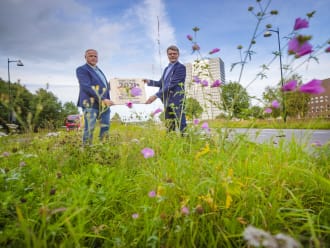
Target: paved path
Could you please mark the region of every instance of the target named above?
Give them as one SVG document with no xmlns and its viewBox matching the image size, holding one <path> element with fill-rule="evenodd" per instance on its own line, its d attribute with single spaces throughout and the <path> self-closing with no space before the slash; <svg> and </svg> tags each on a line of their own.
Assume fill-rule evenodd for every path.
<svg viewBox="0 0 330 248">
<path fill-rule="evenodd" d="M 236 128 L 232 128 L 231 130 L 236 133 L 244 133 L 248 135 L 253 140 L 261 143 L 271 141 L 277 142 L 281 139 L 286 139 L 284 140 L 290 141 L 293 137 L 297 141 L 303 143 L 307 143 L 311 144 L 316 143 L 323 145 L 330 142 L 330 130 L 322 130 L 300 129 L 258 129 Z"/>
</svg>

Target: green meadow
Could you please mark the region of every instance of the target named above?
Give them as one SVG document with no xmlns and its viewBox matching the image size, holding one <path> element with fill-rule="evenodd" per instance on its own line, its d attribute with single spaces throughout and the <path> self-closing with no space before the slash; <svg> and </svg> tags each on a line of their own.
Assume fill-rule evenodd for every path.
<svg viewBox="0 0 330 248">
<path fill-rule="evenodd" d="M 210 121 L 211 133 L 200 132 L 200 126 L 190 126 L 187 136 L 182 137 L 175 133 L 167 134 L 163 126 L 151 123 L 125 125 L 113 122 L 111 127 L 110 138 L 101 143 L 96 140 L 91 147 L 81 147 L 81 132 L 77 131 L 12 135 L 0 138 L 0 197 L 0 247 L 175 247 L 250 247 L 244 239 L 243 232 L 249 225 L 259 228 L 273 235 L 284 234 L 293 238 L 303 247 L 327 247 L 330 243 L 330 154 L 329 143 L 322 146 L 315 146 L 284 140 L 275 145 L 271 142 L 260 144 L 249 141 L 245 135 L 239 135 L 228 138 L 228 128 Z M 145 148 L 151 148 L 155 155 L 145 158 L 141 152 Z"/>
</svg>

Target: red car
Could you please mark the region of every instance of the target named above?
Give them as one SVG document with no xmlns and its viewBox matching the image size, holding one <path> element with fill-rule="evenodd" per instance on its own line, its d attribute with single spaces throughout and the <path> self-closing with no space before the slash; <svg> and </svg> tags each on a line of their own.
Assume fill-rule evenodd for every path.
<svg viewBox="0 0 330 248">
<path fill-rule="evenodd" d="M 74 129 L 79 130 L 80 128 L 80 115 L 70 115 L 66 117 L 65 123 L 66 129 L 67 131 L 74 130 Z"/>
</svg>

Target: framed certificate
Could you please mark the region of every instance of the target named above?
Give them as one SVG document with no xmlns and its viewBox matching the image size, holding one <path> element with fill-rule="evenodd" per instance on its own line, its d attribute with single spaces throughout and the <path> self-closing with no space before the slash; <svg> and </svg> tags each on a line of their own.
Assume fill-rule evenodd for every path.
<svg viewBox="0 0 330 248">
<path fill-rule="evenodd" d="M 128 103 L 129 102 L 136 104 L 144 104 L 146 101 L 146 96 L 145 87 L 144 83 L 141 78 L 112 78 L 114 79 L 110 79 L 111 91 L 111 100 L 117 105 L 123 105 Z"/>
</svg>

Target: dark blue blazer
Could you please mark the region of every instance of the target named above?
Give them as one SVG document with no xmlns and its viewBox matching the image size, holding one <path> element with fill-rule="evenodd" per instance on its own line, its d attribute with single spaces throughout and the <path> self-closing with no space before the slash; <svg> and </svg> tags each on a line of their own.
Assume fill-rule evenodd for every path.
<svg viewBox="0 0 330 248">
<path fill-rule="evenodd" d="M 81 66 L 76 69 L 76 75 L 78 79 L 80 88 L 77 106 L 82 107 L 86 107 L 99 108 L 99 104 L 100 100 L 106 99 L 110 99 L 110 85 L 107 79 L 107 86 L 106 89 L 101 79 L 92 67 L 86 63 L 86 64 Z M 103 75 L 106 80 L 106 78 L 102 71 L 99 69 Z"/>
<path fill-rule="evenodd" d="M 161 99 L 165 107 L 167 107 L 171 104 L 178 106 L 183 103 L 184 95 L 185 91 L 184 84 L 186 76 L 186 67 L 182 64 L 180 62 L 176 62 L 171 69 L 166 78 L 165 78 L 165 73 L 168 67 L 166 67 L 160 80 L 158 81 L 150 80 L 147 86 L 154 86 L 160 88 L 156 95 L 157 97 Z"/>
</svg>

